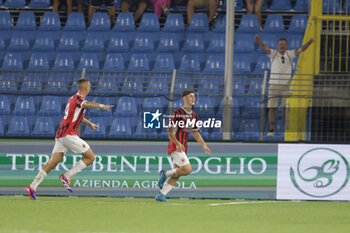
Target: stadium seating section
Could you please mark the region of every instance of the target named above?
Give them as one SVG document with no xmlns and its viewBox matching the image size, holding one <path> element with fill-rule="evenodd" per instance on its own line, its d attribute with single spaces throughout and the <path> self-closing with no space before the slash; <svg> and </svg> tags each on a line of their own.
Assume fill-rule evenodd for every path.
<svg viewBox="0 0 350 233">
<path fill-rule="evenodd" d="M 142 124 L 142 111 L 154 111 L 167 112 L 169 90 L 173 70 L 178 69 L 176 84 L 174 108 L 181 106 L 181 101 L 177 96 L 183 89 L 194 88 L 198 94 L 196 109 L 201 118 L 214 117 L 222 120 L 223 99 L 223 82 L 225 42 L 225 16 L 219 18 L 214 28 L 209 31 L 207 14 L 195 13 L 187 30 L 181 13 L 170 13 L 161 29 L 157 15 L 145 12 L 138 27 L 135 26 L 132 13 L 118 13 L 115 25 L 111 28 L 108 14 L 104 12 L 95 13 L 90 26 L 86 26 L 84 15 L 80 13 L 71 13 L 62 27 L 58 13 L 45 12 L 38 26 L 35 21 L 34 12 L 21 12 L 14 26 L 9 11 L 0 11 L 0 63 L 2 70 L 0 78 L 0 136 L 20 136 L 53 137 L 63 114 L 66 102 L 70 95 L 76 92 L 76 81 L 81 75 L 82 69 L 86 68 L 85 76 L 92 81 L 92 90 L 88 100 L 117 106 L 112 112 L 105 112 L 99 109 L 88 110 L 86 117 L 100 126 L 99 130 L 93 131 L 88 127 L 82 127 L 82 136 L 88 138 L 141 138 L 146 139 L 167 138 L 166 131 L 146 130 Z M 308 0 L 291 1 L 287 0 L 272 0 L 268 6 L 265 1 L 262 10 L 271 10 L 261 32 L 256 15 L 243 15 L 239 25 L 235 32 L 234 53 L 233 118 L 233 138 L 244 140 L 258 140 L 260 127 L 261 89 L 264 71 L 270 69 L 270 61 L 254 40 L 254 35 L 259 34 L 264 43 L 275 49 L 279 38 L 287 38 L 290 49 L 300 48 L 307 23 Z M 9 8 L 22 8 L 26 6 L 26 0 L 7 0 L 2 6 Z M 49 0 L 31 0 L 27 7 L 32 8 L 46 8 L 51 5 Z M 216 140 L 221 138 L 221 130 L 203 130 L 203 138 Z M 339 11 L 350 7 L 324 1 L 324 9 Z M 278 119 L 275 140 L 283 139 L 283 121 Z M 294 12 L 287 26 L 282 15 L 273 11 L 290 11 Z M 236 10 L 243 10 L 243 0 L 238 0 Z M 220 8 L 227 9 L 225 1 Z M 120 9 L 120 1 L 116 1 L 116 6 Z M 262 127 L 267 130 L 266 121 Z M 293 71 L 297 64 L 294 60 Z"/>
</svg>

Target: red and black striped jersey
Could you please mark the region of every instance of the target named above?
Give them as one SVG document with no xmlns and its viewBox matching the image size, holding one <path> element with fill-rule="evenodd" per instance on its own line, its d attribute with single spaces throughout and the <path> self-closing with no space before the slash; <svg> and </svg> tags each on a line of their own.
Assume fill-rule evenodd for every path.
<svg viewBox="0 0 350 233">
<path fill-rule="evenodd" d="M 174 128 L 175 136 L 180 143 L 184 146 L 184 151 L 187 155 L 188 148 L 187 150 L 187 145 L 189 134 L 193 131 L 198 131 L 198 129 L 196 125 L 198 120 L 198 116 L 194 111 L 188 112 L 182 108 L 177 109 L 172 116 L 171 123 L 172 126 L 177 126 L 175 127 L 171 127 Z M 176 151 L 176 146 L 174 142 L 170 139 L 168 149 L 168 153 L 169 155 L 175 151 Z"/>
<path fill-rule="evenodd" d="M 68 102 L 65 109 L 65 114 L 62 120 L 61 121 L 60 126 L 56 133 L 56 138 L 59 138 L 64 137 L 67 135 L 77 135 L 77 131 L 79 126 L 81 123 L 84 116 L 85 110 L 86 109 L 82 107 L 83 102 L 85 102 L 85 101 L 84 97 L 77 93 L 71 97 Z"/>
</svg>

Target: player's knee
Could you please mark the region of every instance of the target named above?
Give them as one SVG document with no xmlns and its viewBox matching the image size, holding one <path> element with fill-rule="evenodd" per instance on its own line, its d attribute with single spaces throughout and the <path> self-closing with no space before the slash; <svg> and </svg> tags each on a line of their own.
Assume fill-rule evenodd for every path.
<svg viewBox="0 0 350 233">
<path fill-rule="evenodd" d="M 192 168 L 191 165 L 187 165 L 189 166 L 185 166 L 183 169 L 184 173 L 184 175 L 188 175 L 192 172 Z"/>
</svg>

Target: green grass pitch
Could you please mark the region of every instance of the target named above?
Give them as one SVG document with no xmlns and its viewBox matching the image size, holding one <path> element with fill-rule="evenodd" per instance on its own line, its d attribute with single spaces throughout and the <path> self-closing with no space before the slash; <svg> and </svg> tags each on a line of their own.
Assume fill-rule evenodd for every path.
<svg viewBox="0 0 350 233">
<path fill-rule="evenodd" d="M 350 202 L 323 202 L 261 201 L 205 200 L 169 199 L 169 203 L 159 203 L 151 199 L 113 198 L 94 197 L 90 198 L 84 197 L 45 197 L 39 196 L 40 201 L 33 201 L 23 196 L 0 196 L 0 233 L 7 233 L 113 233 L 170 233 L 174 232 L 189 233 L 224 233 L 228 232 L 247 233 L 344 233 L 349 232 L 350 226 Z"/>
</svg>

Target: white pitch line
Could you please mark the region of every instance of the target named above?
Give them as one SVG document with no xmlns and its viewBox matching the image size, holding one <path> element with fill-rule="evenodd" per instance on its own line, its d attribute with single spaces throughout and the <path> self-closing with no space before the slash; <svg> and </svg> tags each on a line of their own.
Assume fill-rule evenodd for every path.
<svg viewBox="0 0 350 233">
<path fill-rule="evenodd" d="M 279 201 L 252 201 L 250 202 L 236 202 L 220 203 L 215 203 L 207 204 L 210 206 L 214 206 L 229 205 L 234 205 L 249 204 L 258 204 L 271 203 L 275 203 Z"/>
</svg>

